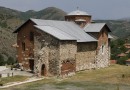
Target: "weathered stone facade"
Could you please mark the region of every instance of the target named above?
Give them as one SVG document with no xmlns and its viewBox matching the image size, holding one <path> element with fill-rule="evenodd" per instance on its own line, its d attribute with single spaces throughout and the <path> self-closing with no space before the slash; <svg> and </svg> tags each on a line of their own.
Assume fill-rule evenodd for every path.
<svg viewBox="0 0 130 90">
<path fill-rule="evenodd" d="M 34 55 L 35 65 L 34 64 L 35 68 L 34 72 L 39 74 L 37 75 L 40 76 L 42 72 L 42 66 L 44 63 L 46 70 L 44 71 L 46 71 L 45 75 L 49 76 L 53 75 L 51 76 L 58 75 L 63 75 L 75 72 L 75 55 L 77 50 L 76 41 L 60 41 L 57 39 L 48 34 L 43 32 L 38 32 L 42 35 L 35 36 L 34 43 L 35 48 L 34 49 L 34 53 L 35 51 Z M 65 63 L 70 63 L 70 66 L 69 64 L 65 65 Z"/>
<path fill-rule="evenodd" d="M 110 43 L 108 39 L 108 31 L 107 27 L 103 27 L 101 31 L 99 32 L 89 33 L 91 34 L 97 38 L 98 40 L 97 50 L 96 53 L 97 53 L 96 56 L 96 60 L 95 65 L 96 63 L 96 68 L 101 68 L 109 66 L 110 62 L 109 63 L 110 57 Z"/>
<path fill-rule="evenodd" d="M 76 62 L 76 58 L 75 58 L 77 51 L 77 42 L 75 41 L 60 41 L 60 55 L 61 69 L 61 73 L 62 75 L 66 74 L 67 75 L 71 73 L 69 72 L 74 73 L 75 73 Z"/>
<path fill-rule="evenodd" d="M 110 60 L 109 57 L 109 50 L 108 45 L 103 45 L 103 47 L 102 45 L 98 51 L 97 50 L 97 55 L 96 66 L 97 68 L 101 68 L 108 67 L 109 63 L 110 63 L 109 60 Z"/>
<path fill-rule="evenodd" d="M 33 58 L 34 52 L 33 54 L 34 45 L 34 41 L 32 40 L 30 40 L 30 32 L 35 32 L 34 29 L 34 27 L 31 27 L 35 24 L 30 21 L 27 22 L 29 23 L 25 23 L 25 26 L 20 28 L 20 30 L 18 34 L 17 35 L 17 45 L 18 43 L 17 52 L 17 57 L 18 61 L 25 71 L 26 70 L 30 70 L 31 69 L 29 64 L 29 60 Z"/>
<path fill-rule="evenodd" d="M 35 68 L 35 72 L 37 73 L 38 71 L 39 75 L 41 75 L 42 65 L 46 65 L 45 66 L 46 71 L 44 75 L 58 75 L 60 73 L 60 69 L 59 65 L 60 67 L 59 61 L 60 57 L 59 59 L 59 40 L 46 33 L 38 31 L 37 29 L 37 32 L 39 32 L 39 35 L 35 36 L 34 43 L 34 49 L 35 55 L 34 53 L 35 66 L 34 64 Z"/>
<path fill-rule="evenodd" d="M 76 71 L 78 71 L 82 70 L 95 68 L 96 57 L 96 53 L 97 43 L 95 42 L 92 42 L 88 43 L 78 43 L 77 47 L 76 62 Z"/>
</svg>

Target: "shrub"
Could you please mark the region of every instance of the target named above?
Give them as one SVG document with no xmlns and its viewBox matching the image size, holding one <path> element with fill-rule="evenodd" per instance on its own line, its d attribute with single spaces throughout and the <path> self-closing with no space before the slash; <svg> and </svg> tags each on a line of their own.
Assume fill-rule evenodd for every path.
<svg viewBox="0 0 130 90">
<path fill-rule="evenodd" d="M 4 56 L 0 54 L 0 66 L 1 66 L 5 65 Z"/>
<path fill-rule="evenodd" d="M 128 57 L 122 57 L 118 59 L 117 62 L 118 64 L 125 65 L 126 63 L 126 59 L 127 61 Z"/>
<path fill-rule="evenodd" d="M 9 65 L 11 65 L 15 63 L 15 61 L 13 57 L 9 57 L 6 63 Z"/>
</svg>

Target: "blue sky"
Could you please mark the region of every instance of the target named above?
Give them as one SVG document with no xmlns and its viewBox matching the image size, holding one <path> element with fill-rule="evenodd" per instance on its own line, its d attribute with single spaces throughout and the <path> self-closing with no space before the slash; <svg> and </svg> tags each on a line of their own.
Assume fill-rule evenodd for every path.
<svg viewBox="0 0 130 90">
<path fill-rule="evenodd" d="M 130 0 L 0 0 L 0 6 L 2 6 L 14 9 L 21 11 L 33 10 L 37 10 L 36 11 L 44 9 L 48 7 L 56 7 L 61 9 L 68 13 L 69 12 L 74 11 L 72 10 L 76 10 L 77 5 L 78 6 L 80 10 L 85 11 L 93 16 L 93 19 L 118 19 L 126 17 L 130 17 Z"/>
</svg>

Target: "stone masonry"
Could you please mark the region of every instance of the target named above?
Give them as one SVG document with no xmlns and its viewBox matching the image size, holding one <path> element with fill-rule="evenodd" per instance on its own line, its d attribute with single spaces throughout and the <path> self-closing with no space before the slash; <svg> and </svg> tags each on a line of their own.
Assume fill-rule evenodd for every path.
<svg viewBox="0 0 130 90">
<path fill-rule="evenodd" d="M 37 31 L 42 35 L 39 35 L 35 36 L 34 43 L 35 48 L 34 49 L 34 61 L 35 59 L 34 69 L 35 73 L 37 73 L 39 77 L 41 74 L 41 68 L 43 64 L 45 65 L 46 69 L 46 75 L 49 76 L 67 74 L 74 72 L 75 72 L 75 57 L 77 49 L 76 42 L 77 41 L 60 41 L 57 39 L 46 33 Z M 65 70 L 64 66 L 65 67 L 63 63 L 67 63 L 70 62 L 72 63 L 71 67 L 73 68 L 69 68 L 69 66 Z M 62 68 L 62 72 L 61 70 Z"/>
<path fill-rule="evenodd" d="M 97 44 L 93 42 L 89 43 L 78 43 L 78 50 L 76 51 L 78 51 L 76 55 L 76 71 L 78 71 L 82 70 L 95 68 L 96 54 L 96 50 Z"/>
</svg>

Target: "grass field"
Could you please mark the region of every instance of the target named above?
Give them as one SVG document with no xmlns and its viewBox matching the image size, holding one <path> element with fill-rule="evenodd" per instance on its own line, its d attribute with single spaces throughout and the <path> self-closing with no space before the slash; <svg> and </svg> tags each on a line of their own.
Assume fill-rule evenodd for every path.
<svg viewBox="0 0 130 90">
<path fill-rule="evenodd" d="M 25 76 L 20 76 L 18 75 L 13 77 L 9 77 L 1 78 L 0 80 L 0 84 L 5 84 L 13 82 L 17 82 L 24 81 L 29 77 Z"/>
<path fill-rule="evenodd" d="M 89 70 L 78 72 L 74 76 L 63 79 L 65 80 L 60 79 L 52 78 L 30 83 L 17 86 L 8 88 L 2 90 L 130 90 L 130 66 L 113 65 L 110 65 L 112 66 L 106 68 L 94 70 Z"/>
</svg>

